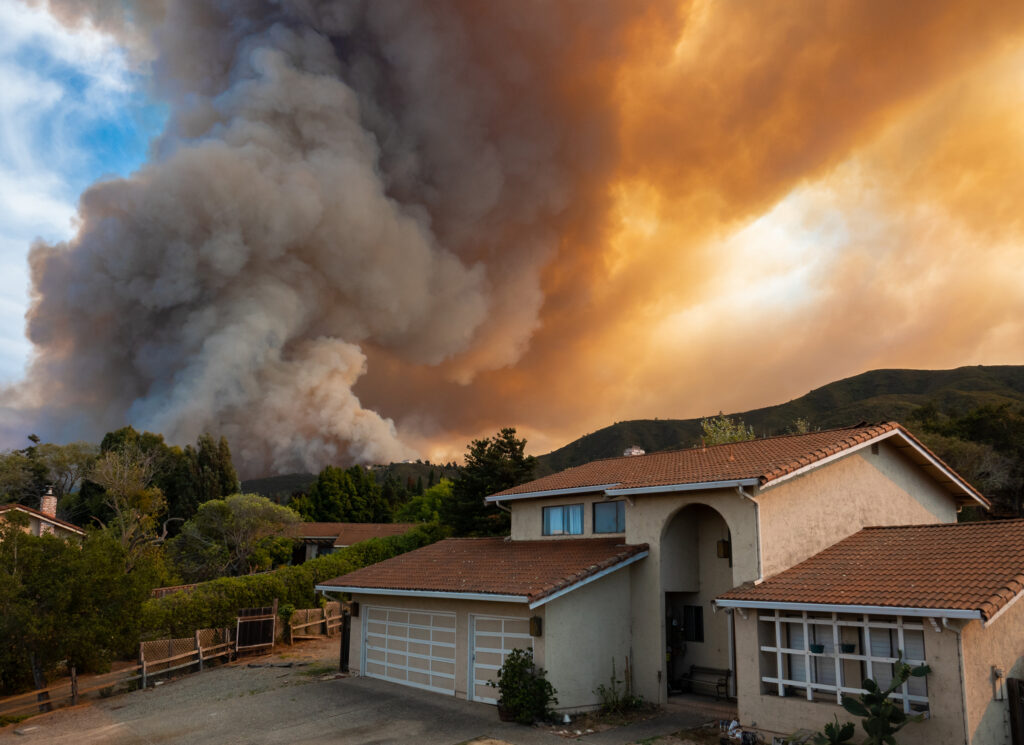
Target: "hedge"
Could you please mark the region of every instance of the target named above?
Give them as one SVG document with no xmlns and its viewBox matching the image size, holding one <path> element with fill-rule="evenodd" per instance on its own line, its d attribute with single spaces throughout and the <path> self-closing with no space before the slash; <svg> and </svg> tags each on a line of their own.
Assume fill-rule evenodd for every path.
<svg viewBox="0 0 1024 745">
<path fill-rule="evenodd" d="M 221 578 L 200 584 L 188 593 L 184 591 L 144 601 L 141 611 L 141 639 L 178 638 L 192 636 L 197 629 L 234 627 L 238 609 L 267 606 L 276 598 L 280 605 L 290 604 L 297 608 L 314 607 L 314 586 L 321 582 L 430 544 L 446 536 L 446 529 L 437 524 L 425 524 L 400 536 L 372 539 L 298 565 L 285 567 L 264 574 Z"/>
</svg>

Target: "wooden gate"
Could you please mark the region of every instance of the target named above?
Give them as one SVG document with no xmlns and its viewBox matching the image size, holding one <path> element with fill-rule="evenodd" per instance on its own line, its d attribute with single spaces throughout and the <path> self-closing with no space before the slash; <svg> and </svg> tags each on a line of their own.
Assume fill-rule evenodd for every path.
<svg viewBox="0 0 1024 745">
<path fill-rule="evenodd" d="M 1012 678 L 1006 678 L 1011 730 L 1011 745 L 1024 745 L 1024 679 Z"/>
<path fill-rule="evenodd" d="M 271 606 L 238 610 L 235 652 L 245 652 L 266 648 L 273 649 L 276 632 L 277 601 L 276 598 Z"/>
</svg>

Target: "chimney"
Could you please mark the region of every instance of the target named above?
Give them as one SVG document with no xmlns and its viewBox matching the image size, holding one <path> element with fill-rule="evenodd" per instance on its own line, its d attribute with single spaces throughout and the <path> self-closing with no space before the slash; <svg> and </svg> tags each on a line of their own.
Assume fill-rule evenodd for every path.
<svg viewBox="0 0 1024 745">
<path fill-rule="evenodd" d="M 41 499 L 40 512 L 49 517 L 54 518 L 56 517 L 57 504 L 57 499 L 53 492 L 52 486 L 47 486 L 46 490 Z"/>
</svg>

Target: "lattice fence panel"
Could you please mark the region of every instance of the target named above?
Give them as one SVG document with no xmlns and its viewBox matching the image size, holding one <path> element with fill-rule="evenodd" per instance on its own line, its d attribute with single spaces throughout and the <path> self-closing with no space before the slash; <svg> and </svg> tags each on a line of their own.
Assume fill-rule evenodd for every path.
<svg viewBox="0 0 1024 745">
<path fill-rule="evenodd" d="M 147 665 L 147 672 L 152 673 L 158 672 L 183 663 L 184 659 L 171 659 L 187 653 L 195 651 L 195 638 L 185 638 L 161 640 L 142 642 L 140 652 Z"/>
</svg>

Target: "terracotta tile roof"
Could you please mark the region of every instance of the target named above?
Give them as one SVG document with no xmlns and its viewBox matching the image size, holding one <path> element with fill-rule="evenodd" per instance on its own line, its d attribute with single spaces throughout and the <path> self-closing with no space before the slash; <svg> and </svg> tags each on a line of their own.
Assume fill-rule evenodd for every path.
<svg viewBox="0 0 1024 745">
<path fill-rule="evenodd" d="M 47 515 L 39 510 L 16 503 L 9 503 L 0 506 L 0 513 L 12 510 L 20 511 L 59 527 L 66 530 L 82 536 L 86 535 L 86 531 L 78 526 L 60 519 Z"/>
<path fill-rule="evenodd" d="M 757 479 L 762 486 L 807 466 L 895 430 L 906 442 L 916 444 L 948 473 L 941 478 L 953 485 L 948 474 L 956 474 L 895 421 L 808 433 L 764 438 L 744 442 L 597 460 L 508 489 L 491 496 L 507 496 L 545 491 L 614 485 L 618 488 L 638 488 L 747 479 Z M 976 498 L 987 506 L 987 500 L 957 475 L 963 486 L 946 487 L 968 499 Z"/>
<path fill-rule="evenodd" d="M 304 522 L 294 525 L 289 532 L 297 538 L 333 540 L 333 545 L 338 547 L 347 546 L 377 537 L 385 537 L 401 535 L 417 527 L 417 523 L 364 523 L 324 522 Z"/>
<path fill-rule="evenodd" d="M 979 610 L 987 620 L 1024 588 L 1024 520 L 881 527 L 866 528 L 758 585 L 744 585 L 720 595 L 722 599 L 820 604 L 869 605 L 921 608 Z"/>
<path fill-rule="evenodd" d="M 463 593 L 473 593 L 526 596 L 531 603 L 647 550 L 647 545 L 624 545 L 619 538 L 568 539 L 540 541 L 512 541 L 500 538 L 450 538 L 355 571 L 320 584 L 325 586 Z"/>
</svg>

